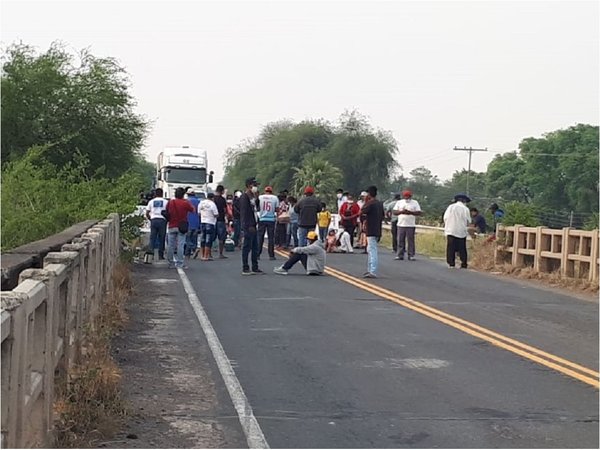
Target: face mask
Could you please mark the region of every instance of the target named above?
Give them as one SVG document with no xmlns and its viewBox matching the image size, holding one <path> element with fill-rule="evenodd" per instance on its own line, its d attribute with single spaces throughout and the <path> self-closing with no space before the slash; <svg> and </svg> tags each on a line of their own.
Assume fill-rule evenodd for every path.
<svg viewBox="0 0 600 450">
<path fill-rule="evenodd" d="M 342 194 L 340 193 L 338 193 L 337 196 L 338 199 L 341 199 L 342 198 Z"/>
<path fill-rule="evenodd" d="M 347 203 L 352 204 L 355 202 L 352 200 L 348 200 Z"/>
<path fill-rule="evenodd" d="M 227 202 L 229 204 L 230 204 L 234 201 L 232 199 L 228 199 Z"/>
<path fill-rule="evenodd" d="M 258 187 L 256 186 L 252 186 L 252 193 L 256 194 L 258 191 Z"/>
</svg>

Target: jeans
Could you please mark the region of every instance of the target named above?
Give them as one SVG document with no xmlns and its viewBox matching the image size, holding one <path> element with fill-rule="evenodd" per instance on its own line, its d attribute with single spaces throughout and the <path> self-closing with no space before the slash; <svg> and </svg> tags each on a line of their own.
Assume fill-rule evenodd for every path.
<svg viewBox="0 0 600 450">
<path fill-rule="evenodd" d="M 397 254 L 399 257 L 403 257 L 405 252 L 406 246 L 406 241 L 408 244 L 408 257 L 411 258 L 415 256 L 415 227 L 398 227 L 397 235 L 398 245 L 397 250 Z"/>
<path fill-rule="evenodd" d="M 233 234 L 232 238 L 236 247 L 239 245 L 240 237 L 240 232 L 241 224 L 240 219 L 233 219 Z"/>
<path fill-rule="evenodd" d="M 319 227 L 319 237 L 320 241 L 324 243 L 327 237 L 328 229 L 327 227 Z"/>
<path fill-rule="evenodd" d="M 206 223 L 202 223 L 201 227 L 202 232 L 201 245 L 202 248 L 207 247 L 211 248 L 213 243 L 215 239 L 216 229 L 215 225 Z"/>
<path fill-rule="evenodd" d="M 377 242 L 378 238 L 374 236 L 367 236 L 367 247 L 368 257 L 367 266 L 368 272 L 375 275 L 377 274 L 378 260 L 378 251 Z"/>
<path fill-rule="evenodd" d="M 151 220 L 151 229 L 149 241 L 149 245 L 152 250 L 158 247 L 159 258 L 164 258 L 165 241 L 167 226 L 166 220 L 157 218 Z"/>
<path fill-rule="evenodd" d="M 292 253 L 287 261 L 283 264 L 282 268 L 287 271 L 291 269 L 297 262 L 301 262 L 305 270 L 306 270 L 307 264 L 307 256 L 306 254 L 302 254 Z"/>
<path fill-rule="evenodd" d="M 293 248 L 298 247 L 298 223 L 296 222 L 294 223 L 290 223 L 288 228 L 287 245 L 289 248 L 291 245 L 293 239 Z"/>
<path fill-rule="evenodd" d="M 454 236 L 448 235 L 447 238 L 447 245 L 446 254 L 447 262 L 449 266 L 454 267 L 455 265 L 456 252 L 458 252 L 461 260 L 461 268 L 468 268 L 467 261 L 467 256 L 466 238 L 459 238 Z"/>
<path fill-rule="evenodd" d="M 256 230 L 252 231 L 245 229 L 244 232 L 244 238 L 242 252 L 242 260 L 243 270 L 247 271 L 250 269 L 248 263 L 248 257 L 251 252 L 252 271 L 258 270 L 258 236 Z"/>
<path fill-rule="evenodd" d="M 268 236 L 268 253 L 270 257 L 275 257 L 274 248 L 274 240 L 275 222 L 261 221 L 258 225 L 258 254 L 260 255 L 262 252 L 264 242 L 265 230 Z"/>
<path fill-rule="evenodd" d="M 217 221 L 216 224 L 216 237 L 219 241 L 223 242 L 226 240 L 227 236 L 227 230 L 226 223 L 223 221 Z"/>
<path fill-rule="evenodd" d="M 314 231 L 315 227 L 306 227 L 298 226 L 298 245 L 299 247 L 303 247 L 307 246 L 307 235 L 309 231 Z"/>
<path fill-rule="evenodd" d="M 186 237 L 185 255 L 190 257 L 192 253 L 196 251 L 198 240 L 198 236 L 199 230 L 197 229 L 190 229 L 187 234 Z"/>
<path fill-rule="evenodd" d="M 168 244 L 167 259 L 170 265 L 174 265 L 176 267 L 183 267 L 184 257 L 184 249 L 186 238 L 186 234 L 179 232 L 178 228 L 169 228 L 167 236 L 168 236 Z M 176 249 L 176 255 L 174 254 Z"/>
</svg>

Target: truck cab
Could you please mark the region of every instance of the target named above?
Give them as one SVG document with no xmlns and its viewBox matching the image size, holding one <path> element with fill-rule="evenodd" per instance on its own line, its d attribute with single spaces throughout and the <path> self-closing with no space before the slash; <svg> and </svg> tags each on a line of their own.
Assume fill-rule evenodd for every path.
<svg viewBox="0 0 600 450">
<path fill-rule="evenodd" d="M 158 155 L 157 167 L 156 186 L 162 188 L 166 198 L 170 198 L 174 196 L 175 190 L 180 187 L 185 189 L 190 187 L 200 195 L 206 195 L 210 189 L 209 184 L 213 182 L 213 171 L 208 172 L 207 155 L 206 150 L 187 146 L 181 147 L 167 147 Z"/>
</svg>

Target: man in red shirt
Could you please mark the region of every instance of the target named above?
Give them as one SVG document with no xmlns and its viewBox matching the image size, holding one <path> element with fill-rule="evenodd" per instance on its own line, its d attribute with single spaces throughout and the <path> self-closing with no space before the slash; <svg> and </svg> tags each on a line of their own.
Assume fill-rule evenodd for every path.
<svg viewBox="0 0 600 450">
<path fill-rule="evenodd" d="M 175 198 L 170 200 L 167 205 L 167 211 L 169 216 L 167 228 L 167 238 L 168 244 L 167 257 L 170 268 L 188 268 L 184 264 L 184 247 L 186 240 L 186 236 L 188 229 L 187 213 L 191 212 L 195 212 L 191 203 L 183 198 L 185 192 L 183 188 L 177 188 L 175 192 Z M 175 248 L 177 248 L 177 254 L 175 257 Z"/>
<path fill-rule="evenodd" d="M 354 197 L 350 194 L 348 194 L 347 199 L 341 206 L 339 213 L 341 223 L 345 230 L 349 233 L 352 247 L 354 244 L 354 233 L 361 210 L 358 204 L 354 201 Z"/>
</svg>

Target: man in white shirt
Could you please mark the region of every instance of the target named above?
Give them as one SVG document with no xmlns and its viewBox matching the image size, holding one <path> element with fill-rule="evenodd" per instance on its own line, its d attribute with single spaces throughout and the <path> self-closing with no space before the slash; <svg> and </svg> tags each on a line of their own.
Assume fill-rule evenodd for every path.
<svg viewBox="0 0 600 450">
<path fill-rule="evenodd" d="M 472 200 L 465 194 L 457 194 L 454 198 L 455 202 L 447 207 L 443 217 L 444 221 L 444 231 L 447 238 L 447 247 L 446 252 L 447 262 L 450 268 L 455 268 L 455 262 L 456 252 L 458 252 L 461 260 L 461 268 L 467 269 L 467 253 L 466 240 L 468 233 L 468 227 L 471 221 L 470 211 L 466 204 Z"/>
<path fill-rule="evenodd" d="M 421 215 L 422 213 L 419 203 L 412 199 L 412 192 L 408 190 L 402 191 L 402 199 L 397 201 L 393 209 L 393 215 L 398 217 L 397 224 L 397 255 L 394 260 L 403 260 L 406 247 L 406 240 L 408 243 L 408 261 L 415 261 L 415 239 L 416 217 Z"/>
<path fill-rule="evenodd" d="M 153 250 L 158 247 L 158 256 L 160 260 L 164 260 L 165 241 L 167 226 L 167 221 L 163 213 L 167 209 L 168 200 L 163 198 L 163 191 L 161 188 L 157 188 L 155 192 L 155 197 L 146 204 L 146 216 L 150 223 L 150 230 L 149 247 Z"/>
<path fill-rule="evenodd" d="M 198 213 L 200 216 L 200 225 L 202 233 L 201 242 L 201 247 L 202 255 L 200 259 L 203 261 L 212 261 L 213 259 L 211 254 L 212 246 L 216 236 L 216 226 L 217 218 L 219 215 L 218 209 L 214 201 L 214 193 L 207 193 L 207 198 L 200 202 L 198 206 Z"/>
</svg>

